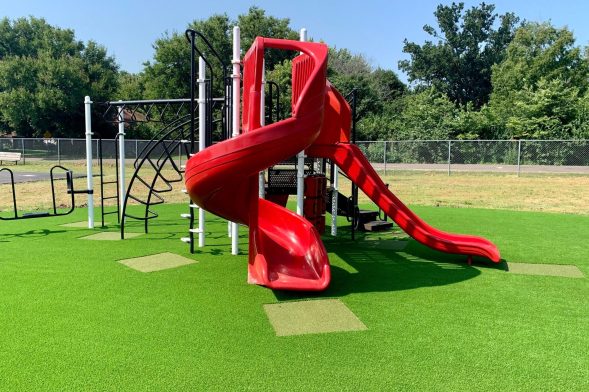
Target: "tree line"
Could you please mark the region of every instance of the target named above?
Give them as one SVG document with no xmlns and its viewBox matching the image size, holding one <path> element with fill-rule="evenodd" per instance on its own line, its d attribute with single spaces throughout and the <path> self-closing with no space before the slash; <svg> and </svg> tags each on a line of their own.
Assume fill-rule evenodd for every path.
<svg viewBox="0 0 589 392">
<path fill-rule="evenodd" d="M 589 139 L 589 49 L 577 45 L 570 29 L 556 27 L 547 22 L 522 21 L 513 13 L 497 14 L 494 5 L 483 3 L 467 9 L 462 2 L 436 6 L 434 14 L 438 26 L 423 26 L 429 37 L 423 44 L 405 40 L 403 51 L 409 57 L 398 64 L 408 77 L 409 84 L 403 83 L 394 71 L 372 66 L 366 58 L 345 48 L 330 48 L 328 78 L 344 94 L 356 89 L 358 96 L 358 140 L 457 139 Z M 31 17 L 12 21 L 6 18 L 0 21 L 0 132 L 26 137 L 80 137 L 83 133 L 83 97 L 88 94 L 96 101 L 128 99 L 184 98 L 189 96 L 189 47 L 183 32 L 165 33 L 153 43 L 154 55 L 139 73 L 132 74 L 119 69 L 114 58 L 108 55 L 106 48 L 92 41 L 84 43 L 76 39 L 73 31 L 49 25 L 45 20 Z M 204 34 L 224 61 L 229 64 L 231 56 L 231 30 L 234 25 L 240 25 L 243 48 L 248 49 L 256 36 L 298 39 L 298 33 L 290 25 L 289 19 L 270 16 L 261 8 L 253 7 L 232 21 L 225 13 L 192 22 L 186 26 Z M 289 116 L 291 62 L 295 53 L 270 50 L 266 57 L 267 79 L 280 85 L 281 117 Z M 221 65 L 201 41 L 197 41 L 199 49 L 206 54 L 215 67 L 213 92 L 222 95 Z M 148 137 L 155 129 L 150 126 L 139 126 L 129 129 L 130 137 Z M 98 130 L 108 137 L 116 131 L 102 120 L 97 112 L 94 121 Z"/>
</svg>

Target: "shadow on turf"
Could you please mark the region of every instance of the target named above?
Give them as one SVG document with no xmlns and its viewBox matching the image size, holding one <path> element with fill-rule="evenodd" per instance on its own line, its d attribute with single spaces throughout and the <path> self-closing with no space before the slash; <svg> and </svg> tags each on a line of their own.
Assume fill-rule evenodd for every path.
<svg viewBox="0 0 589 392">
<path fill-rule="evenodd" d="M 0 242 L 8 242 L 7 239 L 14 238 L 19 238 L 44 237 L 53 234 L 65 233 L 68 230 L 60 230 L 38 229 L 34 229 L 25 232 L 19 233 L 8 233 L 0 234 Z"/>
<path fill-rule="evenodd" d="M 331 265 L 331 284 L 324 292 L 308 292 L 274 291 L 276 298 L 282 301 L 310 298 L 325 297 L 338 297 L 353 293 L 388 292 L 453 284 L 475 278 L 481 274 L 480 268 L 507 270 L 507 263 L 503 260 L 498 265 L 484 259 L 474 258 L 472 266 L 467 264 L 466 256 L 445 254 L 425 247 L 414 240 L 409 240 L 406 248 L 401 251 L 395 251 L 379 248 L 361 239 L 354 241 L 326 241 L 326 249 L 330 254 L 334 254 L 352 268 L 337 267 L 338 262 L 334 260 L 335 265 Z M 358 272 L 349 272 L 354 270 Z"/>
</svg>

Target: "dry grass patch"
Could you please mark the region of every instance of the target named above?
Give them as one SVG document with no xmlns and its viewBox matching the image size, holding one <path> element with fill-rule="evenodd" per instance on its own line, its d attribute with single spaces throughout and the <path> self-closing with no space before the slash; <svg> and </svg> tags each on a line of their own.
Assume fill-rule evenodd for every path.
<svg viewBox="0 0 589 392">
<path fill-rule="evenodd" d="M 320 300 L 299 301 L 273 304 L 265 304 L 264 307 L 270 322 L 275 330 L 277 336 L 284 336 L 323 333 L 351 331 L 366 330 L 367 328 L 347 306 L 337 299 L 324 299 Z"/>
<path fill-rule="evenodd" d="M 169 252 L 157 254 L 142 257 L 120 260 L 118 262 L 138 271 L 147 273 L 157 271 L 174 268 L 186 265 L 198 263 L 197 261 Z"/>
<path fill-rule="evenodd" d="M 575 278 L 584 278 L 582 271 L 577 266 L 571 265 L 541 264 L 517 263 L 508 263 L 509 273 L 529 275 L 534 275 L 553 276 Z"/>
</svg>

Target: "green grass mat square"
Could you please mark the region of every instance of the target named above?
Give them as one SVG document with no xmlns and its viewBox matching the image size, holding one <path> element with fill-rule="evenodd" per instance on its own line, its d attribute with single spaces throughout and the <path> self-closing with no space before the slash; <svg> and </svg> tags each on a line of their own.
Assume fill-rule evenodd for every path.
<svg viewBox="0 0 589 392">
<path fill-rule="evenodd" d="M 156 254 L 142 257 L 120 260 L 119 263 L 123 264 L 133 269 L 143 272 L 151 272 L 174 268 L 185 265 L 197 263 L 197 261 L 169 252 Z"/>
<path fill-rule="evenodd" d="M 509 272 L 516 274 L 534 275 L 554 276 L 576 278 L 583 278 L 584 276 L 577 266 L 571 265 L 541 264 L 519 263 L 509 263 Z"/>
<path fill-rule="evenodd" d="M 347 306 L 338 299 L 323 299 L 321 300 L 301 301 L 271 304 L 265 304 L 264 309 L 275 331 L 277 336 L 283 336 L 337 332 L 365 330 L 368 329 Z"/>
</svg>

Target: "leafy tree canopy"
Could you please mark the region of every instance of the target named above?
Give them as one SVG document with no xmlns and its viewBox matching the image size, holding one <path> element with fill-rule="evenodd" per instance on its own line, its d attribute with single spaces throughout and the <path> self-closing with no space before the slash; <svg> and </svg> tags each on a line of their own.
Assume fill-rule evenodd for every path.
<svg viewBox="0 0 589 392">
<path fill-rule="evenodd" d="M 72 30 L 58 28 L 50 25 L 45 20 L 32 17 L 11 21 L 5 18 L 0 23 L 0 122 L 5 130 L 16 131 L 18 136 L 43 136 L 47 131 L 54 136 L 80 136 L 83 131 L 83 100 L 85 95 L 90 95 L 93 99 L 102 100 L 107 99 L 118 87 L 117 66 L 113 58 L 108 56 L 105 48 L 91 41 L 85 45 L 76 39 Z"/>
<path fill-rule="evenodd" d="M 519 20 L 514 14 L 508 13 L 501 15 L 494 13 L 495 5 L 482 3 L 478 6 L 465 10 L 463 2 L 447 5 L 439 5 L 434 13 L 440 30 L 428 25 L 423 26 L 424 31 L 438 42 L 426 41 L 423 46 L 405 39 L 403 51 L 409 54 L 411 58 L 399 62 L 399 68 L 407 73 L 411 82 L 415 81 L 422 85 L 435 87 L 439 91 L 445 94 L 456 104 L 465 105 L 470 102 L 477 109 L 488 101 L 491 90 L 491 68 L 493 64 L 500 63 L 504 57 L 506 47 L 512 40 L 515 27 Z"/>
</svg>

